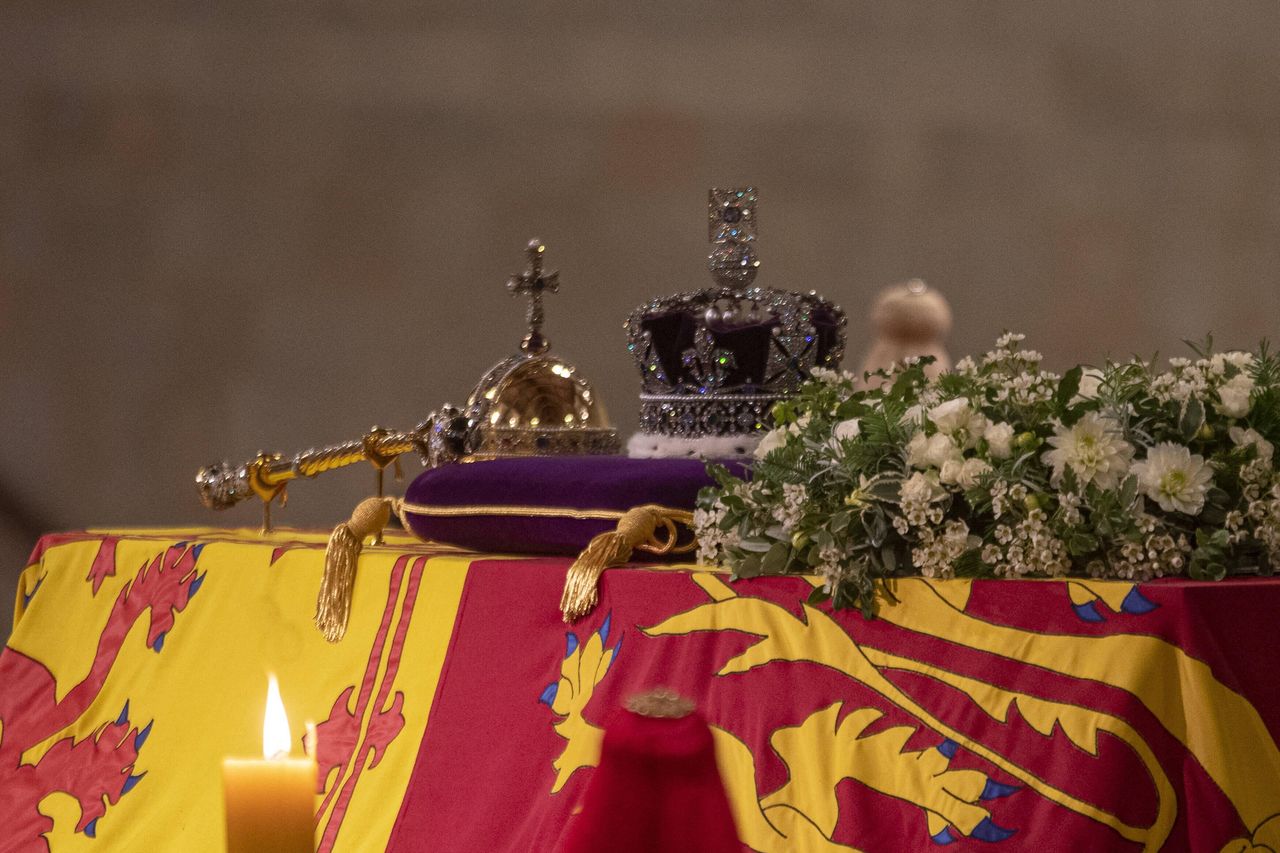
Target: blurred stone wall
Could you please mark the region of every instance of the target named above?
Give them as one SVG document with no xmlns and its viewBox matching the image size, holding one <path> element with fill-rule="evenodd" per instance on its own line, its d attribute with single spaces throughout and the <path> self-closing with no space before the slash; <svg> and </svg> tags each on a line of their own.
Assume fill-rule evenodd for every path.
<svg viewBox="0 0 1280 853">
<path fill-rule="evenodd" d="M 518 343 L 523 309 L 503 289 L 529 236 L 543 236 L 564 284 L 547 309 L 553 347 L 585 367 L 625 432 L 634 428 L 636 380 L 620 329 L 626 311 L 653 294 L 704 285 L 706 187 L 750 181 L 762 188 L 761 284 L 820 290 L 850 310 L 851 366 L 867 344 L 862 314 L 880 286 L 920 275 L 949 295 L 956 313 L 953 353 L 982 352 L 1005 327 L 1025 331 L 1052 365 L 1181 348 L 1179 340 L 1213 330 L 1224 344 L 1248 345 L 1280 331 L 1280 6 L 1273 0 L 1062 3 L 620 2 L 487 3 L 327 0 L 202 3 L 11 0 L 0 5 L 0 450 L 0 481 L 42 528 L 255 522 L 251 507 L 214 518 L 197 504 L 190 477 L 202 463 L 352 437 L 372 424 L 411 425 L 443 400 L 461 401 L 480 372 Z M 369 490 L 370 472 L 363 470 L 297 486 L 280 522 L 328 526 Z M 0 532 L 0 637 L 8 633 L 8 601 L 32 537 L 17 528 Z"/>
</svg>

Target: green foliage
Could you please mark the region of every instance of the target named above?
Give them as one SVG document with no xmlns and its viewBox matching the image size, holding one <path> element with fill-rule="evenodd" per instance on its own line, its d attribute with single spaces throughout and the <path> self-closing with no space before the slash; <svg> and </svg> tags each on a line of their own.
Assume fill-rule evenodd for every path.
<svg viewBox="0 0 1280 853">
<path fill-rule="evenodd" d="M 1273 443 L 1280 443 L 1280 360 L 1264 342 L 1254 354 L 1213 354 L 1211 339 L 1190 345 L 1199 358 L 1174 360 L 1161 372 L 1152 358 L 1107 363 L 1101 368 L 1074 367 L 1060 376 L 1041 369 L 1039 354 L 1018 348 L 1021 336 L 1006 335 L 982 358 L 931 378 L 928 360 L 856 380 L 849 375 L 823 374 L 772 409 L 776 427 L 748 482 L 737 479 L 720 465 L 709 466 L 715 486 L 700 493 L 698 525 L 704 556 L 729 566 L 737 577 L 796 572 L 822 575 L 824 581 L 810 599 L 871 614 L 889 592 L 884 580 L 912 574 L 964 577 L 1088 574 L 1132 578 L 1182 572 L 1203 580 L 1250 572 L 1269 573 L 1280 558 L 1280 480 L 1271 461 Z"/>
</svg>

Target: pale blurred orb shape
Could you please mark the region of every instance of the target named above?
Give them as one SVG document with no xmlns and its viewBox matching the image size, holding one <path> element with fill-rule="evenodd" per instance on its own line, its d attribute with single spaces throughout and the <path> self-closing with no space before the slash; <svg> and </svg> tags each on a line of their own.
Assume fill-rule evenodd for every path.
<svg viewBox="0 0 1280 853">
<path fill-rule="evenodd" d="M 891 368 L 909 358 L 931 356 L 936 360 L 925 371 L 931 377 L 950 369 L 951 363 L 944 341 L 951 330 L 953 319 L 950 305 L 942 294 L 917 278 L 884 288 L 875 302 L 870 314 L 873 337 L 863 365 L 864 372 Z"/>
</svg>

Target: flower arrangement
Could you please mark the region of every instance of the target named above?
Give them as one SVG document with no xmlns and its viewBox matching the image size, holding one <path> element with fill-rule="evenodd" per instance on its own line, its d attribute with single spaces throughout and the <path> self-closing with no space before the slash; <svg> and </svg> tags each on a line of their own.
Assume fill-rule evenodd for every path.
<svg viewBox="0 0 1280 853">
<path fill-rule="evenodd" d="M 796 397 L 775 405 L 775 428 L 762 437 L 751 478 L 743 481 L 712 465 L 718 486 L 703 491 L 694 520 L 701 563 L 727 565 L 738 578 L 780 573 L 818 573 L 826 580 L 814 597 L 873 614 L 882 579 L 913 574 L 935 577 L 1059 577 L 1071 574 L 1137 580 L 1180 573 L 1201 580 L 1248 573 L 1269 574 L 1280 561 L 1280 476 L 1273 464 L 1274 443 L 1280 440 L 1280 362 L 1263 343 L 1256 352 L 1212 353 L 1212 339 L 1193 347 L 1197 358 L 1172 358 L 1166 372 L 1141 359 L 1071 369 L 1061 376 L 1042 369 L 1040 353 L 1019 348 L 1025 336 L 1006 333 L 981 360 L 963 359 L 949 372 L 929 378 L 924 360 L 862 377 L 818 369 Z"/>
</svg>

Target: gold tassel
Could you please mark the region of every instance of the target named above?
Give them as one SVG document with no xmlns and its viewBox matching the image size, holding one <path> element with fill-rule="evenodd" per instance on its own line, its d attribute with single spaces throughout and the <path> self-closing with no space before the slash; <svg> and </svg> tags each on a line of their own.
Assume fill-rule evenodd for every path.
<svg viewBox="0 0 1280 853">
<path fill-rule="evenodd" d="M 616 531 L 596 535 L 568 569 L 560 607 L 565 622 L 573 622 L 591 612 L 598 602 L 598 581 L 605 569 L 623 564 L 630 559 L 634 550 L 638 549 L 657 554 L 682 553 L 693 549 L 695 543 L 676 546 L 677 533 L 676 522 L 691 524 L 692 513 L 653 505 L 644 505 L 627 511 L 619 520 Z M 660 525 L 665 529 L 668 537 L 661 541 L 655 535 Z"/>
<path fill-rule="evenodd" d="M 315 617 L 316 626 L 330 643 L 336 643 L 343 639 L 349 618 L 358 558 L 365 538 L 380 533 L 388 522 L 394 500 L 389 498 L 377 497 L 364 500 L 357 506 L 349 520 L 340 524 L 334 529 L 326 549 L 324 574 L 318 596 Z"/>
</svg>

